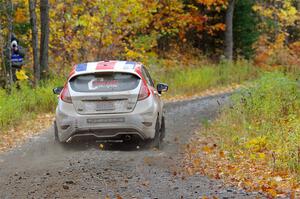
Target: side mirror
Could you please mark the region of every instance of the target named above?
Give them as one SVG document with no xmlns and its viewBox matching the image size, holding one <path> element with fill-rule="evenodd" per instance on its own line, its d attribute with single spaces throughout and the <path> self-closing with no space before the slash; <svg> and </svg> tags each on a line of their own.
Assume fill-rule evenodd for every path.
<svg viewBox="0 0 300 199">
<path fill-rule="evenodd" d="M 55 87 L 57 88 L 53 88 L 53 90 L 52 90 L 54 94 L 59 95 L 63 89 L 63 87 Z"/>
<path fill-rule="evenodd" d="M 163 83 L 159 83 L 158 85 L 157 83 L 157 90 L 160 95 L 162 92 L 167 92 L 168 90 L 168 85 Z"/>
</svg>

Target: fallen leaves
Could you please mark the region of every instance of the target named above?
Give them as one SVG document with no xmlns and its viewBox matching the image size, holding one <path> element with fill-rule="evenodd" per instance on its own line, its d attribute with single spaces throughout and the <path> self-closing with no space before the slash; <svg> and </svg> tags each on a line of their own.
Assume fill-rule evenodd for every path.
<svg viewBox="0 0 300 199">
<path fill-rule="evenodd" d="M 206 145 L 202 147 L 202 151 L 208 154 L 212 152 L 213 148 L 209 146 Z"/>
<path fill-rule="evenodd" d="M 46 129 L 52 124 L 54 119 L 54 115 L 50 113 L 45 113 L 47 114 L 41 114 L 32 119 L 30 118 L 26 120 L 22 121 L 21 121 L 19 125 L 6 130 L 0 132 L 0 152 L 3 152 L 16 146 L 22 143 L 28 138 L 41 133 Z"/>
<path fill-rule="evenodd" d="M 99 148 L 100 150 L 104 150 L 104 144 L 100 143 L 102 144 L 99 144 Z"/>
<path fill-rule="evenodd" d="M 209 137 L 204 137 L 199 135 L 199 137 L 195 138 L 186 148 L 186 154 L 184 162 L 186 174 L 193 175 L 197 174 L 206 175 L 212 178 L 218 179 L 222 179 L 227 185 L 231 185 L 247 191 L 256 191 L 265 193 L 269 198 L 284 197 L 296 198 L 300 196 L 300 184 L 296 175 L 284 170 L 275 170 L 268 162 L 268 158 L 272 158 L 271 155 L 261 152 L 257 152 L 254 159 L 252 159 L 250 154 L 254 152 L 245 153 L 241 151 L 234 154 L 220 149 L 215 143 L 215 138 Z"/>
<path fill-rule="evenodd" d="M 117 195 L 116 199 L 124 199 L 119 195 Z"/>
</svg>

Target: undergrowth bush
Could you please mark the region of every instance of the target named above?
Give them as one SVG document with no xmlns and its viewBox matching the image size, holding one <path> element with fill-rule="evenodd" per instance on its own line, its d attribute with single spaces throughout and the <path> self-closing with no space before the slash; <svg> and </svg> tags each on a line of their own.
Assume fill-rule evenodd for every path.
<svg viewBox="0 0 300 199">
<path fill-rule="evenodd" d="M 251 159 L 266 159 L 274 169 L 288 169 L 293 172 L 300 172 L 300 98 L 299 85 L 296 80 L 288 77 L 281 73 L 269 73 L 264 75 L 251 86 L 243 89 L 232 97 L 234 105 L 230 108 L 226 108 L 216 123 L 209 127 L 207 132 L 211 132 L 220 139 L 220 143 L 224 148 L 232 153 L 232 157 L 236 154 L 241 153 L 248 154 Z"/>
<path fill-rule="evenodd" d="M 34 88 L 30 87 L 27 82 L 20 82 L 20 88 L 13 87 L 10 93 L 3 89 L 0 89 L 0 131 L 12 126 L 17 125 L 24 119 L 28 120 L 33 119 L 36 114 L 41 113 L 47 113 L 52 111 L 55 109 L 57 98 L 52 92 L 52 88 L 56 86 L 63 85 L 63 80 L 60 78 L 55 78 L 41 83 L 40 87 Z"/>
<path fill-rule="evenodd" d="M 163 63 L 157 63 L 155 67 L 151 66 L 151 72 L 153 72 L 156 82 L 163 82 L 168 84 L 170 88 L 168 93 L 165 94 L 169 97 L 180 95 L 191 95 L 204 90 L 220 86 L 226 86 L 233 83 L 240 83 L 252 79 L 256 78 L 260 73 L 258 68 L 245 61 L 239 61 L 235 63 L 226 62 L 222 62 L 219 64 L 212 64 L 198 65 L 194 63 L 187 65 L 179 62 L 173 62 L 172 67 L 166 68 Z"/>
</svg>

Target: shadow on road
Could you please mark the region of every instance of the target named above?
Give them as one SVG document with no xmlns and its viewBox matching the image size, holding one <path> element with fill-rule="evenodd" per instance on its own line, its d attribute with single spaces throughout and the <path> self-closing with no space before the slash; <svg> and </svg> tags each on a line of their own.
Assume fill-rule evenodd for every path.
<svg viewBox="0 0 300 199">
<path fill-rule="evenodd" d="M 122 142 L 120 141 L 116 141 L 96 140 L 75 140 L 69 143 L 56 143 L 56 144 L 61 146 L 64 150 L 73 151 L 83 151 L 93 149 L 105 151 L 133 151 L 148 150 L 152 148 L 150 144 L 148 143 L 142 143 L 141 141 L 135 140 Z"/>
</svg>

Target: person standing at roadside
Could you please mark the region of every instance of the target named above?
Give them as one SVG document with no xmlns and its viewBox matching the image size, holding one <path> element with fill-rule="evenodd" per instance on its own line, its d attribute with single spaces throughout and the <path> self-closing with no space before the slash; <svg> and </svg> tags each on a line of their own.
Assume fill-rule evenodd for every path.
<svg viewBox="0 0 300 199">
<path fill-rule="evenodd" d="M 16 74 L 16 73 L 22 69 L 22 67 L 24 64 L 25 53 L 22 47 L 18 43 L 18 41 L 14 36 L 11 40 L 11 64 L 12 68 L 13 80 L 14 82 L 18 80 Z"/>
</svg>

